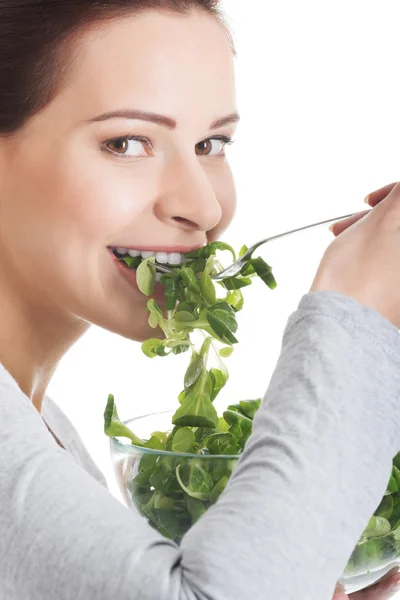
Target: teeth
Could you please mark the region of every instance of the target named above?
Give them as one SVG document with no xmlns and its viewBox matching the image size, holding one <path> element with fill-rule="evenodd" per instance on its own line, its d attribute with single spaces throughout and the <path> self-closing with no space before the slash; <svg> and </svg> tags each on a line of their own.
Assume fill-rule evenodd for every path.
<svg viewBox="0 0 400 600">
<path fill-rule="evenodd" d="M 156 261 L 159 263 L 168 263 L 168 253 L 164 252 L 157 252 L 156 255 Z"/>
<path fill-rule="evenodd" d="M 135 258 L 140 256 L 144 259 L 151 257 L 155 257 L 157 262 L 161 264 L 180 265 L 190 261 L 190 259 L 183 258 L 183 254 L 176 252 L 169 253 L 165 252 L 147 251 L 143 251 L 132 249 L 129 250 L 123 247 L 119 247 L 115 248 L 115 252 L 120 255 L 128 255 Z"/>
<path fill-rule="evenodd" d="M 178 253 L 169 253 L 168 256 L 168 263 L 171 264 L 176 265 L 180 265 L 182 262 L 183 257 L 182 254 Z"/>
</svg>

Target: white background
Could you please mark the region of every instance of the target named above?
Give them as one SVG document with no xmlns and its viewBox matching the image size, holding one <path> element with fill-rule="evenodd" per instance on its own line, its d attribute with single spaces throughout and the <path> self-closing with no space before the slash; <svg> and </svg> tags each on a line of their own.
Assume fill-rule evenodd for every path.
<svg viewBox="0 0 400 600">
<path fill-rule="evenodd" d="M 365 209 L 363 198 L 368 192 L 399 179 L 399 95 L 398 72 L 400 60 L 398 20 L 399 10 L 397 1 L 338 0 L 334 2 L 282 0 L 275 2 L 260 0 L 225 0 L 225 6 L 234 30 L 238 50 L 237 65 L 238 104 L 242 119 L 234 146 L 228 150 L 237 185 L 239 203 L 237 217 L 223 238 L 237 248 L 272 234 L 309 223 Z M 114 393 L 120 417 L 124 419 L 177 406 L 176 396 L 181 391 L 183 370 L 187 359 L 179 357 L 150 360 L 141 354 L 140 345 L 94 327 L 67 354 L 47 390 L 76 426 L 94 459 L 107 478 L 111 491 L 119 497 L 112 473 L 108 441 L 103 432 L 103 414 L 108 393 Z M 261 255 L 274 266 L 281 262 L 281 288 L 272 293 L 260 283 L 246 293 L 247 302 L 239 323 L 239 347 L 228 361 L 231 379 L 217 409 L 230 402 L 263 395 L 276 360 L 283 326 L 302 293 L 306 294 L 314 269 L 331 236 L 325 227 L 318 236 L 311 234 L 262 250 Z M 239 372 L 239 358 L 244 364 L 244 372 Z"/>
</svg>

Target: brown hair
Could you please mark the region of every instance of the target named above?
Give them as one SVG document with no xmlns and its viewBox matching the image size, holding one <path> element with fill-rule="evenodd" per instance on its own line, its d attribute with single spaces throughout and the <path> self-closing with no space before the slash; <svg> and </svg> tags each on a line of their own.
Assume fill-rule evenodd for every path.
<svg viewBox="0 0 400 600">
<path fill-rule="evenodd" d="M 233 42 L 219 8 L 220 0 L 0 0 L 0 136 L 6 137 L 15 133 L 33 116 L 45 107 L 56 95 L 73 61 L 73 48 L 76 38 L 90 28 L 108 20 L 150 10 L 164 10 L 185 14 L 194 9 L 202 10 L 216 16 L 225 27 L 233 48 Z"/>
</svg>

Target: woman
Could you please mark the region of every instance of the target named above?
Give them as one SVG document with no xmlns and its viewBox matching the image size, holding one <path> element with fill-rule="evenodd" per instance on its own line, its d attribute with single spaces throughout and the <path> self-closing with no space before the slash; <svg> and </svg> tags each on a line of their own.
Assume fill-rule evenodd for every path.
<svg viewBox="0 0 400 600">
<path fill-rule="evenodd" d="M 0 597 L 8 600 L 211 599 L 328 599 L 367 520 L 380 501 L 389 477 L 392 459 L 400 445 L 396 407 L 400 350 L 396 327 L 400 321 L 397 219 L 400 212 L 400 188 L 392 186 L 374 197 L 379 206 L 335 240 L 323 260 L 312 289 L 289 320 L 283 341 L 282 353 L 248 445 L 220 501 L 186 535 L 179 549 L 112 497 L 71 424 L 46 395 L 46 388 L 62 356 L 93 323 L 138 342 L 153 334 L 147 324 L 146 301 L 128 275 L 115 266 L 112 248 L 183 252 L 220 237 L 235 211 L 235 190 L 223 148 L 230 142 L 238 118 L 235 100 L 232 41 L 213 0 L 12 0 L 0 4 L 0 267 L 1 274 L 0 481 Z M 395 574 L 367 592 L 355 594 L 352 600 L 388 598 Z M 336 235 L 351 223 L 337 225 Z"/>
</svg>

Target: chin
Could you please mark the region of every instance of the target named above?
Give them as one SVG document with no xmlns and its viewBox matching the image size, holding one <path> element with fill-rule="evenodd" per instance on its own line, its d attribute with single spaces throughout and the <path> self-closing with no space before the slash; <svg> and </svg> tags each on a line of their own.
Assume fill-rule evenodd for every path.
<svg viewBox="0 0 400 600">
<path fill-rule="evenodd" d="M 155 329 L 151 328 L 148 324 L 141 329 L 136 328 L 135 331 L 131 332 L 122 333 L 121 335 L 126 338 L 141 343 L 150 338 L 155 338 L 164 339 L 164 334 L 162 330 L 158 327 Z"/>
<path fill-rule="evenodd" d="M 80 310 L 74 310 L 75 314 L 79 314 L 85 321 L 130 340 L 141 343 L 150 338 L 157 338 L 162 339 L 165 337 L 163 331 L 159 328 L 154 329 L 148 324 L 149 314 L 147 307 L 148 298 L 138 293 L 130 297 L 125 295 L 120 294 L 114 289 L 110 294 L 107 303 L 102 302 L 87 304 Z M 161 302 L 158 303 L 166 318 L 166 312 Z"/>
<path fill-rule="evenodd" d="M 115 323 L 116 322 L 110 323 L 97 323 L 95 324 L 111 332 L 133 341 L 142 343 L 144 341 L 150 338 L 155 338 L 164 339 L 164 332 L 158 327 L 155 329 L 151 328 L 148 322 L 148 313 L 146 312 L 143 316 L 143 318 L 138 318 L 138 315 L 123 322 Z"/>
</svg>

